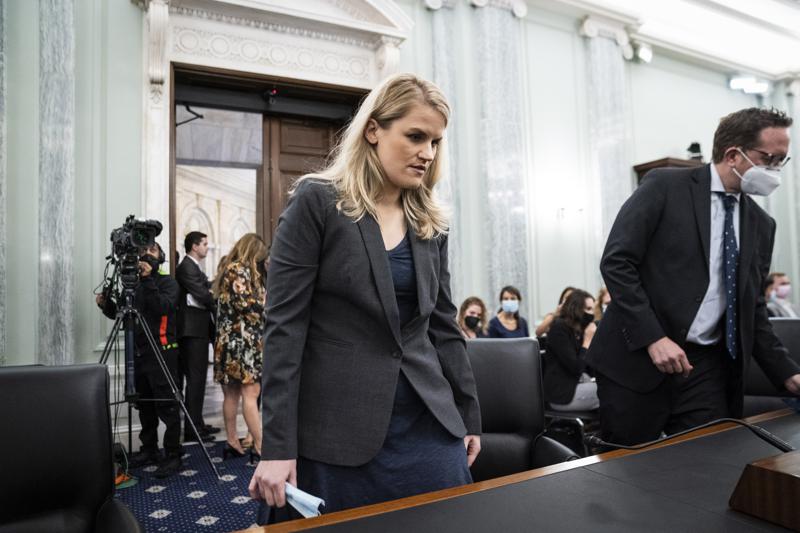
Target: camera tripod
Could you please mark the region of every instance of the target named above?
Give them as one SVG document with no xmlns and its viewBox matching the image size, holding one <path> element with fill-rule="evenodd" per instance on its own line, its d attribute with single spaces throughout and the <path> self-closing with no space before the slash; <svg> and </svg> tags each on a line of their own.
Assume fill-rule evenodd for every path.
<svg viewBox="0 0 800 533">
<path fill-rule="evenodd" d="M 155 402 L 164 401 L 173 401 L 178 403 L 185 416 L 185 420 L 190 426 L 209 465 L 219 480 L 220 475 L 210 456 L 188 411 L 183 400 L 182 394 L 177 387 L 148 325 L 134 305 L 134 289 L 126 286 L 123 290 L 123 303 L 117 303 L 117 315 L 99 362 L 106 365 L 112 347 L 118 336 L 120 329 L 124 329 L 125 377 L 125 399 L 121 402 L 131 403 L 145 401 Z M 161 370 L 172 392 L 173 398 L 139 398 L 135 388 L 134 367 L 135 338 L 134 333 L 137 320 L 142 325 L 142 329 L 145 333 L 149 347 L 155 356 Z"/>
</svg>

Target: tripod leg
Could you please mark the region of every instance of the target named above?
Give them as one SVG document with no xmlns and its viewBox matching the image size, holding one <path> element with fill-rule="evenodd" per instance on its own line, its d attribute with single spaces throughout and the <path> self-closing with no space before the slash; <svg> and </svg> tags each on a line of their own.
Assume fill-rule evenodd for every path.
<svg viewBox="0 0 800 533">
<path fill-rule="evenodd" d="M 188 411 L 183 400 L 181 392 L 179 391 L 154 338 L 148 327 L 141 328 L 145 333 L 150 347 L 154 354 L 174 396 L 174 400 L 179 404 L 185 416 L 185 419 L 191 427 L 193 433 L 197 439 L 210 467 L 218 478 L 220 477 L 219 473 L 210 456 Z M 137 309 L 132 309 L 140 323 L 145 323 Z"/>
<path fill-rule="evenodd" d="M 116 340 L 119 331 L 123 321 L 121 315 L 118 315 L 116 318 L 111 331 L 108 338 L 100 359 L 98 364 L 106 364 L 112 347 Z"/>
</svg>

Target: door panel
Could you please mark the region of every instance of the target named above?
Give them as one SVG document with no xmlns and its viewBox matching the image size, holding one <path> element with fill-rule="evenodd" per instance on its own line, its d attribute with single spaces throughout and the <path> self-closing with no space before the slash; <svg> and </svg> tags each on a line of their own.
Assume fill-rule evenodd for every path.
<svg viewBox="0 0 800 533">
<path fill-rule="evenodd" d="M 296 179 L 305 174 L 321 170 L 325 167 L 326 160 L 333 146 L 336 126 L 327 122 L 279 118 L 267 118 L 265 124 L 265 142 L 268 146 L 270 183 L 269 227 L 265 229 L 265 235 L 269 235 L 270 243 L 275 230 L 279 216 L 288 201 L 288 192 Z"/>
</svg>

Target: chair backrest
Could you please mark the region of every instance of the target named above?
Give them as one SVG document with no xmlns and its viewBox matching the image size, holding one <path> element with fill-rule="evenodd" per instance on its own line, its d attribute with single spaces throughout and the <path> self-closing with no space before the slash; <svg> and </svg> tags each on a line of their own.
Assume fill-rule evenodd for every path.
<svg viewBox="0 0 800 533">
<path fill-rule="evenodd" d="M 114 492 L 111 431 L 109 407 L 109 376 L 105 365 L 93 364 L 51 367 L 45 366 L 7 367 L 0 368 L 0 475 L 0 532 L 58 531 L 65 532 L 92 530 L 98 509 Z"/>
<path fill-rule="evenodd" d="M 790 356 L 796 363 L 800 364 L 800 318 L 785 318 L 775 317 L 770 319 L 774 333 L 788 350 Z M 757 361 L 753 357 L 745 380 L 745 394 L 751 396 L 792 396 L 788 391 L 777 389 L 767 378 Z"/>
<path fill-rule="evenodd" d="M 476 339 L 467 341 L 467 351 L 475 378 L 482 419 L 482 450 L 472 469 L 474 479 L 479 480 L 531 469 L 532 448 L 536 440 L 544 430 L 544 404 L 538 343 L 532 338 L 513 339 Z"/>
</svg>

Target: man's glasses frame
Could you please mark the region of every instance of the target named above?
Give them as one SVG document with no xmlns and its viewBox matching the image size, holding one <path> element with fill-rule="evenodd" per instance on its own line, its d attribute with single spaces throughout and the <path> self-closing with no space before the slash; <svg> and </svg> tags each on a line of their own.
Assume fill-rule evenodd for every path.
<svg viewBox="0 0 800 533">
<path fill-rule="evenodd" d="M 784 167 L 789 161 L 791 157 L 787 155 L 782 157 L 756 148 L 748 148 L 748 150 L 754 151 L 762 155 L 767 167 L 771 169 L 780 169 Z"/>
</svg>

